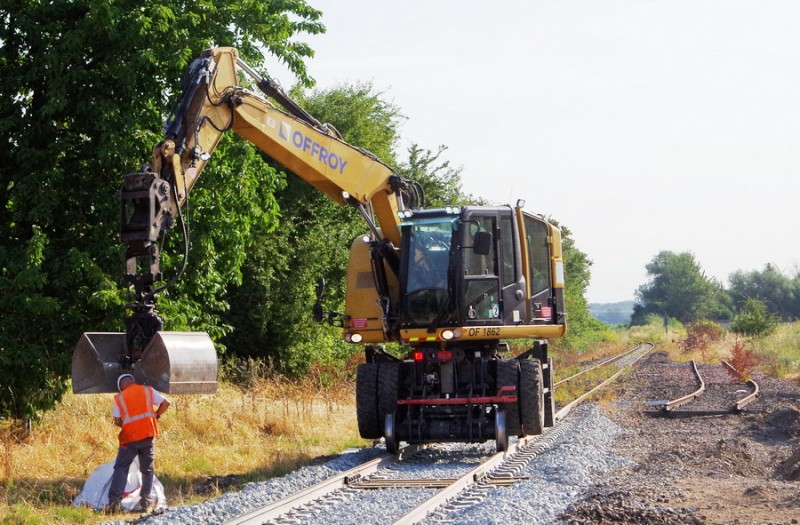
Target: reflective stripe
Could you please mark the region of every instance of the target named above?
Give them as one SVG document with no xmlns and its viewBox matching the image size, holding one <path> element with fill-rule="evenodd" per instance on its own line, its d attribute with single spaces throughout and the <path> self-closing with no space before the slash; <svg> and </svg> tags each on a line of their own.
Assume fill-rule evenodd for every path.
<svg viewBox="0 0 800 525">
<path fill-rule="evenodd" d="M 120 409 L 120 416 L 124 421 L 128 416 L 128 409 L 123 396 L 122 397 L 122 392 L 115 397 L 118 401 L 118 406 Z"/>
<path fill-rule="evenodd" d="M 148 417 L 156 417 L 154 412 L 150 411 L 152 412 L 147 412 L 139 415 L 127 418 L 123 420 L 123 425 L 126 424 Z"/>
<path fill-rule="evenodd" d="M 145 389 L 146 406 L 148 407 L 148 411 L 138 415 L 130 417 L 128 410 L 123 397 L 121 401 L 124 410 L 123 425 L 132 422 L 148 417 L 156 417 L 155 411 L 152 411 L 153 401 L 153 390 L 151 386 L 146 386 Z"/>
</svg>

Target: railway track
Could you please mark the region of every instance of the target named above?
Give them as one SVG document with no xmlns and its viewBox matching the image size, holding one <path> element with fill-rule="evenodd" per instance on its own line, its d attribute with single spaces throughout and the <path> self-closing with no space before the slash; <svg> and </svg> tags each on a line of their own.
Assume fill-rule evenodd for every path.
<svg viewBox="0 0 800 525">
<path fill-rule="evenodd" d="M 675 414 L 677 408 L 695 402 L 690 410 L 683 410 L 682 415 L 712 415 L 741 412 L 747 406 L 757 399 L 759 392 L 759 386 L 752 378 L 744 382 L 751 390 L 743 398 L 740 394 L 739 384 L 730 382 L 731 375 L 726 372 L 722 366 L 731 371 L 734 376 L 741 377 L 741 372 L 737 370 L 729 363 L 723 360 L 719 366 L 704 366 L 705 374 L 714 376 L 714 399 L 710 399 L 702 406 L 695 408 L 696 402 L 710 390 L 695 360 L 690 362 L 692 374 L 698 386 L 696 390 L 672 400 L 664 401 L 661 408 L 663 412 Z"/>
<path fill-rule="evenodd" d="M 411 445 L 401 448 L 397 455 L 387 455 L 377 458 L 275 502 L 225 522 L 227 525 L 284 524 L 317 522 L 326 523 L 325 514 L 361 498 L 365 492 L 381 491 L 388 494 L 373 505 L 376 515 L 384 517 L 381 521 L 397 525 L 417 523 L 446 503 L 451 508 L 473 504 L 475 499 L 491 487 L 507 487 L 526 479 L 520 472 L 569 428 L 567 424 L 571 411 L 590 396 L 610 383 L 655 347 L 650 343 L 643 343 L 589 369 L 615 364 L 620 368 L 615 373 L 559 409 L 554 415 L 555 425 L 538 436 L 530 436 L 510 441 L 507 451 L 494 453 L 485 445 Z M 398 505 L 398 498 L 388 495 L 397 490 L 413 493 L 415 497 L 402 499 L 405 503 Z M 560 381 L 557 385 L 573 381 L 588 370 Z M 356 517 L 352 523 L 360 522 Z"/>
</svg>

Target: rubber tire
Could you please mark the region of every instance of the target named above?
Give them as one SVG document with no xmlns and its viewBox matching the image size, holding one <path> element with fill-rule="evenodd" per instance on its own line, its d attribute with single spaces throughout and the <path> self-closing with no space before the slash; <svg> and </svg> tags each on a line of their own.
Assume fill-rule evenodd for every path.
<svg viewBox="0 0 800 525">
<path fill-rule="evenodd" d="M 521 395 L 519 382 L 520 372 L 519 361 L 515 359 L 509 360 L 497 361 L 496 384 L 498 392 L 501 386 L 514 386 L 516 389 L 517 396 Z M 520 412 L 518 403 L 505 403 L 506 428 L 507 436 L 522 436 L 522 429 L 520 421 Z"/>
<path fill-rule="evenodd" d="M 356 405 L 358 426 L 361 437 L 367 439 L 378 439 L 382 437 L 384 421 L 379 416 L 378 393 L 378 387 L 379 363 L 366 363 L 359 365 L 357 369 L 356 388 Z"/>
<path fill-rule="evenodd" d="M 542 368 L 539 359 L 527 359 L 520 362 L 520 387 L 519 394 L 522 430 L 527 435 L 540 435 L 544 430 L 545 419 Z"/>
</svg>

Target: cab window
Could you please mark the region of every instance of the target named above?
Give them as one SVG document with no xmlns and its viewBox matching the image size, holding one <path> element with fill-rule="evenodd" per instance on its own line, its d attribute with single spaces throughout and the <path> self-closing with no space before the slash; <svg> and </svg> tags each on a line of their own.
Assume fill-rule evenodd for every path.
<svg viewBox="0 0 800 525">
<path fill-rule="evenodd" d="M 531 294 L 534 295 L 550 287 L 551 280 L 550 275 L 550 262 L 548 238 L 548 229 L 546 223 L 527 216 L 525 218 L 526 240 L 528 248 L 529 258 L 529 266 L 531 278 Z"/>
</svg>

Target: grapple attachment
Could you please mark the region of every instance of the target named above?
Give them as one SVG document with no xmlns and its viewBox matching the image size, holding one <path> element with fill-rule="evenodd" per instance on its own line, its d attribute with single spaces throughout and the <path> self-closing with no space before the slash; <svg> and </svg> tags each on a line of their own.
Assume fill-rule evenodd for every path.
<svg viewBox="0 0 800 525">
<path fill-rule="evenodd" d="M 159 331 L 154 335 L 142 354 L 141 359 L 132 364 L 132 369 L 123 368 L 122 364 L 126 346 L 126 333 L 83 333 L 73 353 L 72 370 L 73 392 L 77 394 L 92 393 L 117 393 L 117 379 L 121 373 L 131 373 L 140 384 L 150 385 L 160 392 L 172 394 L 206 394 L 215 392 L 217 385 L 217 357 L 211 338 L 204 332 L 173 332 Z"/>
</svg>

